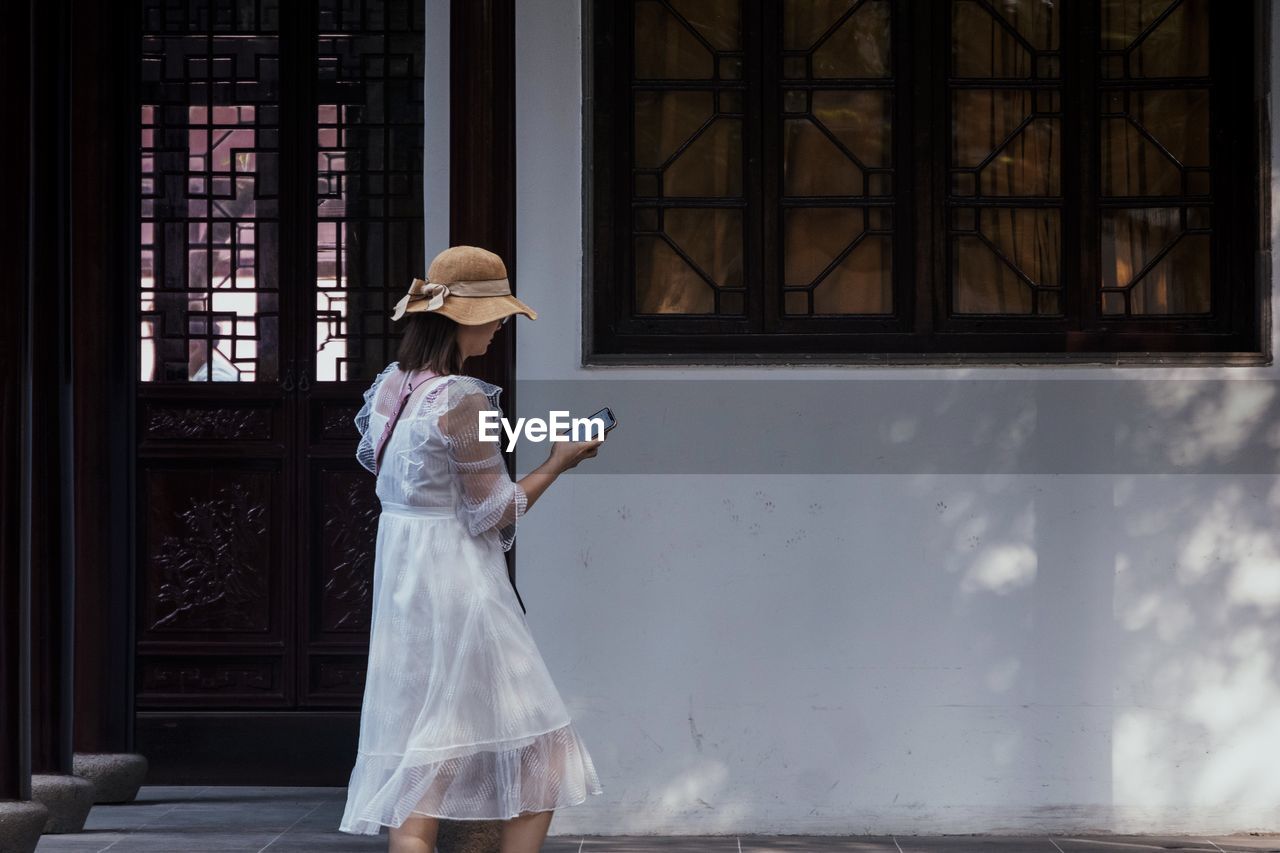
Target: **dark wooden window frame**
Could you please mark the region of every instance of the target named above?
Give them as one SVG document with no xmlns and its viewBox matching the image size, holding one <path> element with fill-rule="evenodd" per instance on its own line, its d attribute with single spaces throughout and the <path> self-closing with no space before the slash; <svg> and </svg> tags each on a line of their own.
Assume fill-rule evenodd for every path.
<svg viewBox="0 0 1280 853">
<path fill-rule="evenodd" d="M 781 288 L 764 286 L 764 269 L 780 266 L 780 236 L 776 199 L 780 121 L 761 122 L 761 115 L 777 114 L 777 62 L 780 25 L 763 25 L 764 13 L 780 14 L 780 3 L 743 0 L 746 54 L 765 57 L 748 68 L 744 190 L 749 212 L 744 240 L 744 272 L 748 289 L 757 293 L 744 321 L 715 317 L 632 315 L 626 309 L 633 297 L 631 261 L 631 3 L 584 0 L 584 364 L 743 363 L 989 364 L 1070 363 L 1251 366 L 1271 363 L 1269 229 L 1270 163 L 1259 155 L 1270 150 L 1267 121 L 1269 4 L 1253 1 L 1221 5 L 1231 23 L 1214 27 L 1214 61 L 1229 57 L 1231 68 L 1211 67 L 1215 127 L 1211 141 L 1214 176 L 1214 314 L 1208 319 L 1100 319 L 1080 282 L 1098 281 L 1100 205 L 1096 186 L 1099 155 L 1096 100 L 1096 3 L 1075 1 L 1064 8 L 1064 271 L 1068 319 L 946 317 L 946 216 L 947 67 L 948 4 L 893 0 L 895 72 L 894 158 L 897 165 L 894 250 L 896 314 L 887 318 L 783 318 L 777 307 Z M 1094 251 L 1073 252 L 1072 246 L 1093 244 Z M 1073 197 L 1071 186 L 1086 188 Z"/>
</svg>

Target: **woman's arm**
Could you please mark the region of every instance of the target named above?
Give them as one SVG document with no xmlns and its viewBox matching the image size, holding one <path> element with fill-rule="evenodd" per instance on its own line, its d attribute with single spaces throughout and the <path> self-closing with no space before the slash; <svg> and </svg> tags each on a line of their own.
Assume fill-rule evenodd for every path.
<svg viewBox="0 0 1280 853">
<path fill-rule="evenodd" d="M 578 442 L 554 442 L 547 460 L 540 466 L 518 481 L 519 487 L 526 493 L 526 510 L 531 507 L 540 495 L 564 472 L 574 467 L 584 459 L 596 456 L 603 439 Z"/>
<path fill-rule="evenodd" d="M 458 483 L 461 500 L 457 508 L 458 514 L 474 536 L 495 528 L 505 550 L 512 546 L 519 520 L 533 503 L 560 474 L 576 466 L 582 459 L 595 456 L 601 441 L 569 442 L 554 442 L 547 461 L 517 483 L 510 478 L 498 442 L 479 440 L 479 417 L 483 412 L 498 411 L 495 389 L 470 377 L 462 377 L 455 382 L 456 388 L 450 388 L 438 421 L 445 442 L 452 473 Z"/>
</svg>

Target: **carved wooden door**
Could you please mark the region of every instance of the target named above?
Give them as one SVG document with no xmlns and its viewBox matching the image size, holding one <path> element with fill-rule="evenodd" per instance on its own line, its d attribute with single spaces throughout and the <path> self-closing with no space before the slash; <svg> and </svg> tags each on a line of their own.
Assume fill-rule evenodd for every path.
<svg viewBox="0 0 1280 853">
<path fill-rule="evenodd" d="M 423 3 L 393 0 L 317 0 L 312 4 L 144 0 L 139 32 L 138 362 L 136 444 L 136 746 L 153 760 L 152 781 L 343 783 L 353 754 L 369 629 L 373 544 L 378 510 L 371 477 L 355 463 L 353 418 L 369 380 L 395 356 L 390 308 L 423 265 Z"/>
</svg>

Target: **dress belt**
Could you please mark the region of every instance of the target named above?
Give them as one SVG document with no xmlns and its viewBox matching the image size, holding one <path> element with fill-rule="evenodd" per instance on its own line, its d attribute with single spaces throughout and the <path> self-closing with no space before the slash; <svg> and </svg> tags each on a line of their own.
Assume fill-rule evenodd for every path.
<svg viewBox="0 0 1280 853">
<path fill-rule="evenodd" d="M 387 502 L 382 502 L 382 514 L 396 516 L 442 518 L 457 518 L 454 508 L 450 506 L 421 506 Z M 528 613 L 513 579 L 507 575 L 523 613 Z"/>
<path fill-rule="evenodd" d="M 455 509 L 451 506 L 423 506 L 386 502 L 382 502 L 382 514 L 405 516 L 441 518 L 452 518 L 456 517 Z"/>
</svg>

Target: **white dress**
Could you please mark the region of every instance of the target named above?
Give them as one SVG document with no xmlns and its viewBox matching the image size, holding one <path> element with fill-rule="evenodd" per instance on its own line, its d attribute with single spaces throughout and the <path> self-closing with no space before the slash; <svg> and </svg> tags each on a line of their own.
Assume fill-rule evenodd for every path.
<svg viewBox="0 0 1280 853">
<path fill-rule="evenodd" d="M 415 390 L 385 447 L 375 489 L 383 507 L 377 531 L 370 650 L 357 753 L 340 831 L 371 836 L 416 814 L 454 819 L 501 819 L 578 804 L 602 790 L 593 765 L 543 661 L 507 574 L 504 552 L 510 548 L 527 502 L 523 490 L 509 477 L 497 444 L 478 441 L 478 412 L 497 409 L 501 388 L 465 375 L 430 378 Z M 356 421 L 362 435 L 356 458 L 372 472 L 375 446 L 398 402 L 405 376 L 394 362 L 372 383 Z"/>
</svg>

